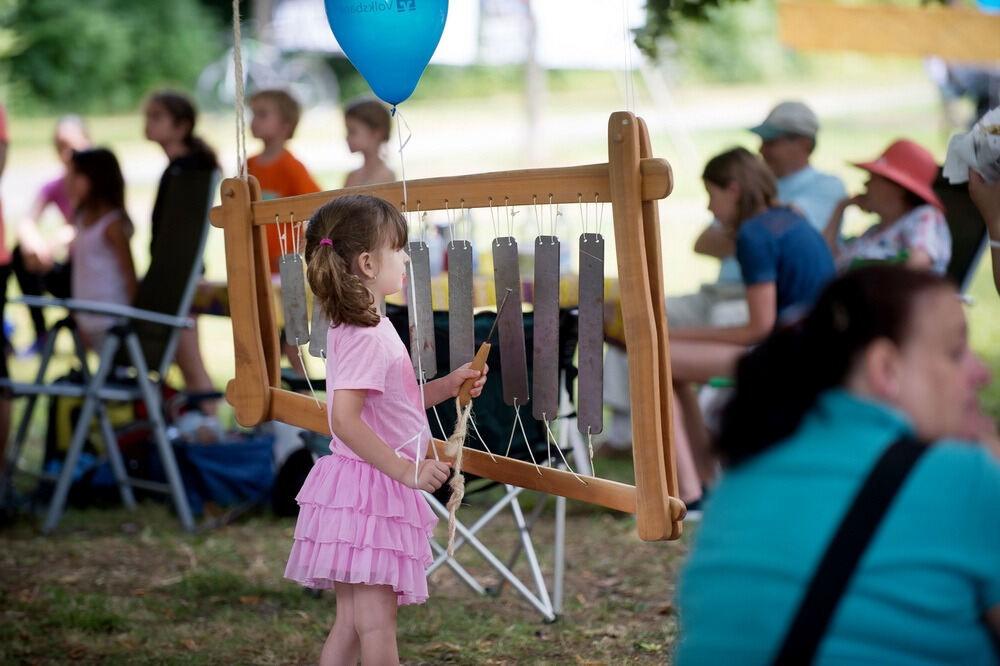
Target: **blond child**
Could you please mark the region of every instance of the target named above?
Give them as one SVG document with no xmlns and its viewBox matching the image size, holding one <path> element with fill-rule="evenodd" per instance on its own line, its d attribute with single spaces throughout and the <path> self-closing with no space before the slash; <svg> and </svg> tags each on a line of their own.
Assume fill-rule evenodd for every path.
<svg viewBox="0 0 1000 666">
<path fill-rule="evenodd" d="M 372 99 L 361 99 L 350 103 L 344 110 L 346 130 L 346 139 L 351 153 L 362 153 L 363 163 L 361 167 L 349 173 L 344 183 L 345 187 L 375 184 L 395 181 L 395 174 L 385 163 L 381 155 L 383 146 L 389 139 L 391 128 L 391 119 L 388 111 L 379 101 Z"/>
<path fill-rule="evenodd" d="M 286 144 L 294 134 L 301 115 L 300 104 L 284 90 L 261 90 L 251 96 L 250 105 L 252 113 L 251 130 L 254 137 L 261 140 L 264 145 L 263 152 L 248 159 L 248 172 L 258 179 L 264 199 L 280 198 L 317 192 L 321 190 L 301 162 L 286 148 Z M 267 225 L 269 263 L 272 276 L 279 273 L 278 263 L 282 253 L 278 225 Z M 282 351 L 293 370 L 304 377 L 305 371 L 295 346 L 287 343 L 282 335 Z"/>
<path fill-rule="evenodd" d="M 247 165 L 250 175 L 256 177 L 261 187 L 263 199 L 281 198 L 317 192 L 321 190 L 301 162 L 287 149 L 286 144 L 294 134 L 301 115 L 301 108 L 297 101 L 283 90 L 262 90 L 250 96 L 250 105 L 252 113 L 251 130 L 253 136 L 263 142 L 263 152 L 248 159 Z M 277 225 L 268 225 L 268 245 L 271 274 L 278 274 L 278 261 L 282 253 L 279 241 Z"/>
</svg>

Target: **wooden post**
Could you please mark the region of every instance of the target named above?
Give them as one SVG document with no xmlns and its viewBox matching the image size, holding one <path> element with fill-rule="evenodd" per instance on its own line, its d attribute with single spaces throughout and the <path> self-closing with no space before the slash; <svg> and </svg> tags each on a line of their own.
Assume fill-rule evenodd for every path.
<svg viewBox="0 0 1000 666">
<path fill-rule="evenodd" d="M 662 453 L 663 429 L 658 412 L 661 403 L 659 374 L 660 352 L 653 310 L 642 217 L 640 164 L 639 128 L 634 115 L 626 112 L 612 113 L 609 123 L 609 168 L 623 320 L 627 342 L 632 418 L 633 455 L 637 504 L 637 525 L 640 538 L 647 540 L 669 539 L 674 530 Z"/>
<path fill-rule="evenodd" d="M 642 204 L 643 227 L 654 319 L 656 326 L 658 352 L 661 360 L 658 366 L 660 393 L 659 411 L 663 438 L 661 444 L 668 493 L 672 499 L 671 504 L 673 527 L 671 539 L 679 538 L 682 532 L 682 520 L 686 510 L 680 501 L 674 450 L 673 421 L 673 390 L 669 348 L 668 325 L 666 313 L 661 239 L 657 200 L 645 200 Z M 643 118 L 638 118 L 640 157 L 652 157 L 652 149 L 648 128 Z"/>
<path fill-rule="evenodd" d="M 233 330 L 235 359 L 235 377 L 227 386 L 227 399 L 234 407 L 236 419 L 243 427 L 252 427 L 266 420 L 270 404 L 269 379 L 264 355 L 258 311 L 260 306 L 257 296 L 249 183 L 245 180 L 230 177 L 222 182 L 222 211 L 227 269 L 227 285 Z"/>
<path fill-rule="evenodd" d="M 281 351 L 278 328 L 276 323 L 275 310 L 267 237 L 267 226 L 254 226 L 252 236 L 255 256 L 253 278 L 255 282 L 258 304 L 258 317 L 263 350 L 269 385 L 273 387 L 280 387 L 280 369 Z M 251 205 L 262 200 L 261 188 L 257 179 L 253 176 L 248 176 Z"/>
</svg>

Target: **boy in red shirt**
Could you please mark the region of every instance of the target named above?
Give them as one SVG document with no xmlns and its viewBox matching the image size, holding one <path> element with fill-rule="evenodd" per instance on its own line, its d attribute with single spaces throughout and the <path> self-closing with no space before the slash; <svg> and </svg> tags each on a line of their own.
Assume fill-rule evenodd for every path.
<svg viewBox="0 0 1000 666">
<path fill-rule="evenodd" d="M 259 180 L 264 200 L 313 193 L 321 190 L 302 164 L 284 146 L 293 135 L 301 114 L 300 104 L 284 90 L 261 90 L 250 97 L 250 105 L 253 116 L 251 127 L 252 135 L 264 143 L 263 152 L 248 159 L 248 172 Z M 279 273 L 278 262 L 282 254 L 278 232 L 279 225 L 267 225 L 268 251 L 272 275 Z M 298 357 L 298 350 L 292 345 L 287 344 L 282 335 L 282 351 L 295 371 L 304 376 L 305 372 Z M 291 251 L 289 238 L 287 251 Z"/>
</svg>

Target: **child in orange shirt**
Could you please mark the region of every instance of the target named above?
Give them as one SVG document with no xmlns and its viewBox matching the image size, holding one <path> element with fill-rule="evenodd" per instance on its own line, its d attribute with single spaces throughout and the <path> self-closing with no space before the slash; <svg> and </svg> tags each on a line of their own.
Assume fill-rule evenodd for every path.
<svg viewBox="0 0 1000 666">
<path fill-rule="evenodd" d="M 253 116 L 251 124 L 252 135 L 264 143 L 263 152 L 249 159 L 247 164 L 248 172 L 259 180 L 264 200 L 319 192 L 321 190 L 301 162 L 288 151 L 285 144 L 293 135 L 299 120 L 301 112 L 299 103 L 286 92 L 281 90 L 261 90 L 250 97 L 250 105 Z M 268 247 L 272 274 L 277 274 L 281 250 L 278 237 L 278 225 L 268 225 Z"/>
<path fill-rule="evenodd" d="M 345 187 L 375 184 L 395 181 L 395 176 L 393 172 L 385 163 L 381 155 L 382 146 L 387 142 L 390 135 L 391 121 L 389 113 L 381 103 L 373 99 L 360 99 L 348 104 L 344 111 L 348 147 L 352 153 L 362 153 L 364 160 L 362 167 L 349 173 L 344 183 Z"/>
<path fill-rule="evenodd" d="M 264 200 L 317 192 L 321 190 L 301 162 L 288 151 L 284 144 L 293 136 L 300 117 L 301 109 L 297 101 L 284 90 L 262 90 L 250 96 L 250 105 L 253 116 L 251 124 L 252 135 L 264 143 L 263 152 L 248 159 L 247 166 L 249 173 L 258 179 Z M 278 263 L 282 253 L 278 232 L 278 225 L 267 225 L 269 261 L 272 275 L 279 273 Z M 295 371 L 304 376 L 305 372 L 294 345 L 287 344 L 282 336 L 282 351 Z"/>
</svg>

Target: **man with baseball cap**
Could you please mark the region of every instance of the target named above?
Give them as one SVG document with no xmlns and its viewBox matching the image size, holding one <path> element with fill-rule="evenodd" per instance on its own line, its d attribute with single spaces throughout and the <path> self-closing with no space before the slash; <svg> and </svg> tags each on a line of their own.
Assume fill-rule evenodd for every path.
<svg viewBox="0 0 1000 666">
<path fill-rule="evenodd" d="M 843 183 L 835 176 L 817 171 L 809 163 L 810 156 L 815 148 L 819 122 L 812 110 L 803 103 L 795 101 L 786 101 L 776 106 L 760 125 L 749 129 L 761 138 L 760 154 L 777 178 L 779 200 L 799 209 L 817 229 L 822 230 L 836 204 L 845 194 Z"/>
</svg>

